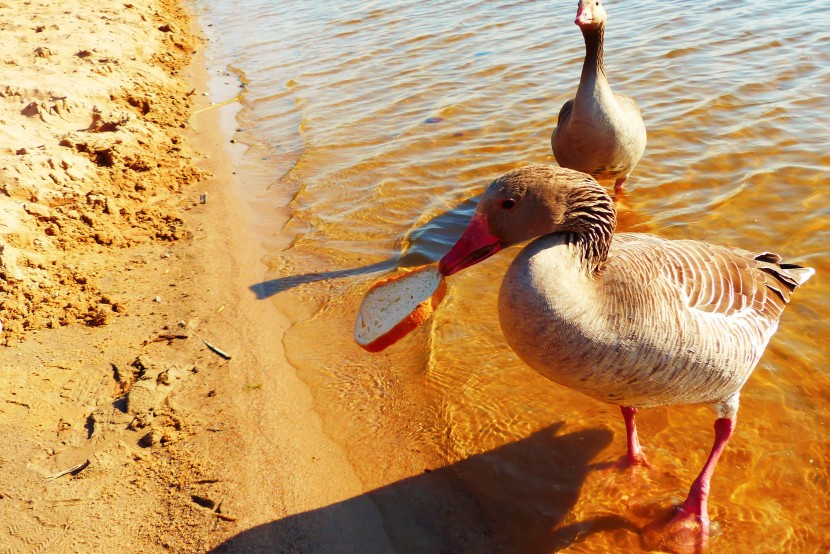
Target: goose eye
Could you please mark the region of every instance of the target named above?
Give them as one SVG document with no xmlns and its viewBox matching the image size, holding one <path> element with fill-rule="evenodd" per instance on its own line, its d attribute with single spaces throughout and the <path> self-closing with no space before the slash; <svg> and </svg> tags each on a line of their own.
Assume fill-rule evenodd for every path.
<svg viewBox="0 0 830 554">
<path fill-rule="evenodd" d="M 504 200 L 501 205 L 503 209 L 508 210 L 512 209 L 515 205 L 515 200 L 511 198 Z"/>
</svg>

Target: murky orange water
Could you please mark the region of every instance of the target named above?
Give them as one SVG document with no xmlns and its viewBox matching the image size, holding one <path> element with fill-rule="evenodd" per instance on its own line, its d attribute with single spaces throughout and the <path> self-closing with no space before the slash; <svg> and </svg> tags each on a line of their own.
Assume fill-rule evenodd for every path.
<svg viewBox="0 0 830 554">
<path fill-rule="evenodd" d="M 600 469 L 624 453 L 625 433 L 618 410 L 547 381 L 523 365 L 504 343 L 496 317 L 496 292 L 515 248 L 451 278 L 451 295 L 430 323 L 388 351 L 371 356 L 352 343 L 353 318 L 364 289 L 391 267 L 436 261 L 460 234 L 482 189 L 503 171 L 532 162 L 555 163 L 548 142 L 560 107 L 576 90 L 585 46 L 573 22 L 576 2 L 461 2 L 398 0 L 382 2 L 230 0 L 196 0 L 213 41 L 213 64 L 233 66 L 248 78 L 239 136 L 256 144 L 242 170 L 258 185 L 246 192 L 267 204 L 290 193 L 289 245 L 273 241 L 262 283 L 242 283 L 288 312 L 296 322 L 283 339 L 291 362 L 313 391 L 327 429 L 344 447 L 387 520 L 390 535 L 404 538 L 400 551 L 606 552 L 640 550 L 638 529 L 656 508 L 682 500 L 712 446 L 714 413 L 704 406 L 641 410 L 637 424 L 652 467 L 631 474 Z M 830 16 L 823 2 L 634 1 L 609 3 L 605 61 L 612 89 L 634 96 L 642 108 L 648 131 L 648 149 L 628 183 L 618 229 L 709 241 L 760 251 L 771 250 L 817 269 L 816 277 L 799 290 L 758 369 L 744 389 L 737 430 L 716 471 L 709 509 L 715 528 L 713 552 L 816 552 L 829 550 L 830 384 L 830 301 Z M 430 481 L 416 487 L 425 460 L 449 476 L 461 505 L 482 515 L 460 531 L 461 515 L 424 508 L 416 514 L 401 513 L 400 495 L 429 497 Z"/>
</svg>

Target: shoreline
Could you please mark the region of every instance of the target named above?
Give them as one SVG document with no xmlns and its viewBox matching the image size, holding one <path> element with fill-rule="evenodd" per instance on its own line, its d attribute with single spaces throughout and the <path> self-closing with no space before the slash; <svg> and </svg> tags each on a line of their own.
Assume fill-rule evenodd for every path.
<svg viewBox="0 0 830 554">
<path fill-rule="evenodd" d="M 452 469 L 413 428 L 410 436 L 397 428 L 410 412 L 424 406 L 409 398 L 403 413 L 382 412 L 391 399 L 375 402 L 381 419 L 373 423 L 391 431 L 380 437 L 359 417 L 344 430 L 338 409 L 311 376 L 289 363 L 286 333 L 309 307 L 293 297 L 258 299 L 251 286 L 283 276 L 265 261 L 292 240 L 281 227 L 293 191 L 267 192 L 274 179 L 254 158 L 262 152 L 235 140 L 237 108 L 224 102 L 239 92 L 234 84 L 219 85 L 221 100 L 208 96 L 230 68 L 207 67 L 207 44 L 196 7 L 188 0 L 136 0 L 117 10 L 83 0 L 69 11 L 56 0 L 35 1 L 39 20 L 0 1 L 0 14 L 20 36 L 17 62 L 0 65 L 0 91 L 26 66 L 28 83 L 19 95 L 0 97 L 0 142 L 4 188 L 0 208 L 10 206 L 12 217 L 1 218 L 3 288 L 18 300 L 1 299 L 4 343 L 0 357 L 0 460 L 8 478 L 0 486 L 1 543 L 13 551 L 88 552 L 391 551 L 416 543 L 431 551 L 457 542 L 457 529 L 464 528 L 464 544 L 490 548 L 494 539 L 489 519 Z M 48 43 L 49 57 L 29 67 L 25 62 L 40 42 Z M 289 343 L 295 353 L 313 344 Z M 22 136 L 37 147 L 16 145 Z"/>
<path fill-rule="evenodd" d="M 16 304 L 5 298 L 2 313 L 6 346 L 0 350 L 0 426 L 6 439 L 0 449 L 8 480 L 0 489 L 0 518 L 11 524 L 0 532 L 0 543 L 24 550 L 29 544 L 55 551 L 207 551 L 248 528 L 361 495 L 364 489 L 339 445 L 326 436 L 309 390 L 286 361 L 280 337 L 289 324 L 270 303 L 256 300 L 247 287 L 263 278 L 262 248 L 247 216 L 253 209 L 240 198 L 218 110 L 208 109 L 204 41 L 192 6 L 184 0 L 140 0 L 114 11 L 86 0 L 70 11 L 51 0 L 38 3 L 40 22 L 5 4 L 0 9 L 19 33 L 48 43 L 48 72 L 35 68 L 28 78 L 37 97 L 22 124 L 43 147 L 13 146 L 15 105 L 7 113 L 4 158 L 5 203 L 14 217 L 2 220 L 4 285 L 9 296 L 24 295 Z M 49 81 L 62 72 L 82 71 L 91 58 L 116 69 L 112 96 L 124 102 L 107 102 L 97 68 L 94 80 L 66 80 L 70 94 L 48 90 Z M 384 543 L 383 519 L 368 499 L 347 519 L 366 529 L 367 546 Z M 100 19 L 118 28 L 118 41 L 104 42 L 94 36 Z M 170 133 L 149 124 L 172 107 Z M 159 81 L 153 63 L 168 58 L 170 82 Z M 172 169 L 154 182 L 146 178 L 153 162 Z M 155 32 L 177 37 L 149 53 Z M 36 287 L 44 296 L 23 294 L 39 272 L 47 274 Z M 91 48 L 72 43 L 70 36 L 90 36 Z M 314 527 L 329 526 L 329 539 L 342 521 L 314 523 Z M 203 340 L 231 355 L 229 360 L 208 349 Z M 63 95 L 68 109 L 48 102 Z M 146 161 L 150 150 L 160 150 L 158 161 Z M 35 42 L 22 39 L 20 57 Z M 58 186 L 43 194 L 46 178 Z M 66 296 L 80 308 L 68 311 Z M 188 81 L 180 75 L 187 70 L 196 75 Z M 57 271 L 66 262 L 68 279 Z M 85 205 L 61 203 L 68 197 Z M 131 93 L 130 83 L 146 97 Z M 9 195 L 8 182 L 18 185 Z"/>
</svg>

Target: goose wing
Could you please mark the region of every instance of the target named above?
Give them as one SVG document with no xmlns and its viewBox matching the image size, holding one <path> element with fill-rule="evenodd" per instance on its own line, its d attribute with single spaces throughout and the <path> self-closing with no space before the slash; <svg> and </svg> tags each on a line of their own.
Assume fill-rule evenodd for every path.
<svg viewBox="0 0 830 554">
<path fill-rule="evenodd" d="M 623 110 L 637 115 L 638 117 L 642 117 L 642 112 L 635 100 L 629 96 L 624 94 L 615 93 L 615 97 L 618 103 Z"/>
<path fill-rule="evenodd" d="M 713 245 L 695 241 L 671 241 L 666 246 L 667 262 L 662 269 L 662 274 L 682 289 L 689 309 L 728 316 L 742 314 L 749 310 L 757 316 L 773 323 L 779 319 L 795 288 L 804 282 L 813 274 L 813 270 L 793 264 L 784 263 L 779 255 L 767 252 L 757 254 L 744 250 Z"/>
<path fill-rule="evenodd" d="M 562 126 L 566 124 L 569 119 L 571 114 L 573 110 L 574 103 L 574 99 L 570 99 L 561 108 L 558 116 L 557 125 Z"/>
<path fill-rule="evenodd" d="M 657 287 L 669 295 L 680 299 L 685 308 L 700 315 L 707 313 L 729 317 L 750 315 L 754 318 L 772 323 L 778 320 L 796 287 L 804 283 L 814 273 L 812 269 L 784 262 L 780 256 L 769 252 L 757 253 L 690 240 L 666 240 L 655 236 L 623 233 L 614 237 L 617 248 L 613 254 L 623 264 L 616 264 L 614 273 L 627 280 L 626 275 L 637 274 L 640 288 Z"/>
</svg>

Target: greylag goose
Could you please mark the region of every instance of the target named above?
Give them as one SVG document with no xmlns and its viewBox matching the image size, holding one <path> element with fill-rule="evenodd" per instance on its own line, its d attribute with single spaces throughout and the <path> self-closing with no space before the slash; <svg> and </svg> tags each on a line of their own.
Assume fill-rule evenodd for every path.
<svg viewBox="0 0 830 554">
<path fill-rule="evenodd" d="M 752 252 L 690 240 L 669 240 L 643 233 L 615 233 L 616 213 L 612 199 L 592 177 L 574 170 L 544 165 L 530 165 L 507 173 L 488 185 L 465 232 L 438 265 L 446 277 L 487 258 L 503 248 L 534 239 L 519 252 L 504 276 L 498 299 L 499 320 L 506 341 L 522 361 L 548 379 L 605 402 L 620 406 L 627 430 L 627 462 L 633 465 L 645 462 L 633 419 L 638 408 L 680 404 L 709 404 L 716 408 L 715 439 L 711 453 L 682 506 L 661 532 L 700 544 L 708 537 L 707 499 L 713 470 L 735 426 L 740 390 L 758 363 L 795 288 L 813 275 L 815 270 L 784 262 L 777 254 Z"/>
<path fill-rule="evenodd" d="M 551 141 L 554 157 L 560 166 L 584 172 L 599 180 L 615 180 L 615 191 L 621 191 L 624 183 L 644 152 L 646 144 L 646 130 L 639 108 L 634 100 L 627 96 L 613 93 L 606 78 L 603 60 L 603 44 L 606 21 L 606 13 L 600 0 L 580 0 L 575 22 L 580 28 L 585 39 L 586 54 L 576 96 L 564 104 L 560 111 L 557 125 L 553 131 Z"/>
</svg>

